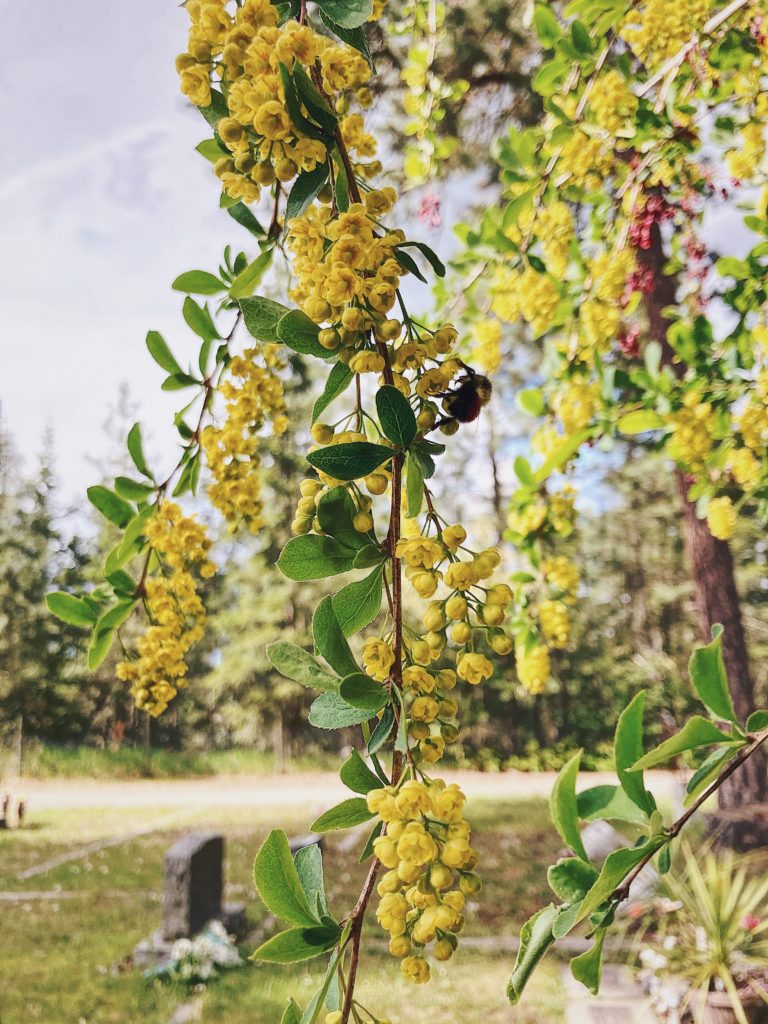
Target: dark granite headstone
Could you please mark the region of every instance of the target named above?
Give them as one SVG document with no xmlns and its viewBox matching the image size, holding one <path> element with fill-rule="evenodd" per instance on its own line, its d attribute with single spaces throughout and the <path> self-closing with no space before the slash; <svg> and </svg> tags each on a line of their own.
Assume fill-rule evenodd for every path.
<svg viewBox="0 0 768 1024">
<path fill-rule="evenodd" d="M 222 835 L 206 833 L 191 835 L 179 841 L 167 852 L 165 860 L 165 878 L 163 908 L 163 938 L 168 941 L 192 936 L 203 928 L 208 921 L 222 918 L 223 864 L 224 848 Z"/>
</svg>

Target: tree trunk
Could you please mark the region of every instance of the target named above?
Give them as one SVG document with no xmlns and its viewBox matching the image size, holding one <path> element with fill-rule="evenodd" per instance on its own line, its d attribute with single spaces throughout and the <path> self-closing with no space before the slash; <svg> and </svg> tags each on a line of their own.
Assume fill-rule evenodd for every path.
<svg viewBox="0 0 768 1024">
<path fill-rule="evenodd" d="M 687 497 L 691 481 L 679 469 L 676 474 L 683 508 L 683 534 L 694 586 L 700 636 L 705 643 L 711 639 L 711 627 L 716 623 L 723 624 L 723 655 L 737 716 L 743 721 L 754 709 L 754 686 L 751 674 L 732 557 L 728 543 L 713 538 L 706 523 L 697 517 L 695 506 Z M 661 346 L 663 364 L 669 366 L 678 377 L 684 376 L 686 366 L 678 361 L 666 337 L 670 321 L 664 316 L 664 308 L 676 304 L 677 279 L 662 273 L 665 260 L 659 225 L 653 224 L 650 249 L 638 251 L 638 258 L 652 271 L 654 286 L 644 298 L 650 334 Z M 746 805 L 762 802 L 766 794 L 766 765 L 764 755 L 757 754 L 719 790 L 719 805 L 722 810 L 733 811 Z M 751 843 L 748 837 L 733 835 L 733 840 L 740 845 Z"/>
</svg>

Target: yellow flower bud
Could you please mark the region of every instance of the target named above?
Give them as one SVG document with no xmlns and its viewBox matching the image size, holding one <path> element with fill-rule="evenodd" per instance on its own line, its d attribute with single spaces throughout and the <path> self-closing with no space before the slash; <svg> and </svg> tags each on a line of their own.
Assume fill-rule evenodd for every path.
<svg viewBox="0 0 768 1024">
<path fill-rule="evenodd" d="M 327 424 L 321 422 L 317 422 L 311 426 L 310 434 L 316 443 L 324 445 L 329 443 L 334 438 L 334 428 Z"/>
<path fill-rule="evenodd" d="M 353 517 L 353 526 L 356 531 L 362 533 L 366 533 L 373 529 L 373 518 L 369 513 L 359 512 Z"/>
<path fill-rule="evenodd" d="M 441 961 L 448 961 L 452 956 L 454 951 L 451 943 L 447 940 L 438 940 L 433 947 L 433 953 L 436 960 Z"/>
<path fill-rule="evenodd" d="M 450 629 L 450 636 L 452 641 L 459 645 L 465 644 L 471 639 L 472 633 L 472 629 L 467 622 L 455 622 Z"/>
<path fill-rule="evenodd" d="M 432 602 L 427 609 L 423 616 L 422 621 L 426 629 L 430 631 L 439 631 L 445 628 L 446 624 L 446 618 L 444 610 L 440 602 Z"/>
<path fill-rule="evenodd" d="M 445 603 L 445 612 L 447 617 L 454 620 L 461 620 L 466 619 L 468 612 L 468 604 L 465 598 L 458 595 L 454 595 Z"/>
</svg>

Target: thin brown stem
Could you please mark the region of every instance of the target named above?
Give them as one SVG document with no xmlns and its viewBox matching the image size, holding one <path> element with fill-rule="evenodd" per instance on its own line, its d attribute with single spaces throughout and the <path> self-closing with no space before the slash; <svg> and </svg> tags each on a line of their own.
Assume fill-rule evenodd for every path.
<svg viewBox="0 0 768 1024">
<path fill-rule="evenodd" d="M 702 805 L 715 794 L 728 779 L 757 752 L 768 739 L 768 728 L 750 738 L 751 742 L 734 757 L 717 777 L 696 799 L 691 805 L 666 831 L 667 841 L 676 838 L 688 822 Z M 658 852 L 657 848 L 650 851 L 632 870 L 621 884 L 617 887 L 609 898 L 612 902 L 619 903 L 627 898 L 632 884 L 654 855 Z"/>
</svg>

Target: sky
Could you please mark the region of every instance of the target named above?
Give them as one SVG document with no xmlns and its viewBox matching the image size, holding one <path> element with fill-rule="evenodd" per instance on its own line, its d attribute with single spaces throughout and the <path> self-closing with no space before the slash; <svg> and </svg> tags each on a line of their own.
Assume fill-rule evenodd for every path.
<svg viewBox="0 0 768 1024">
<path fill-rule="evenodd" d="M 208 133 L 201 117 L 180 95 L 173 59 L 185 47 L 187 16 L 173 0 L 133 0 L 129 5 L 91 0 L 39 4 L 0 2 L 5 38 L 13 39 L 0 72 L 0 265 L 0 417 L 30 469 L 47 426 L 53 429 L 59 481 L 64 495 L 72 499 L 94 481 L 94 462 L 111 448 L 103 427 L 122 383 L 127 384 L 148 438 L 148 449 L 170 462 L 175 435 L 170 423 L 181 397 L 159 391 L 163 372 L 151 362 L 143 343 L 148 329 L 160 330 L 182 361 L 193 352 L 194 339 L 180 318 L 181 296 L 169 287 L 180 271 L 197 267 L 215 269 L 227 242 L 246 249 L 254 239 L 218 208 L 218 187 L 207 162 L 192 150 Z M 436 247 L 451 234 L 448 223 L 429 240 Z"/>
</svg>

